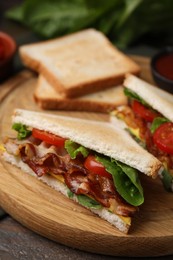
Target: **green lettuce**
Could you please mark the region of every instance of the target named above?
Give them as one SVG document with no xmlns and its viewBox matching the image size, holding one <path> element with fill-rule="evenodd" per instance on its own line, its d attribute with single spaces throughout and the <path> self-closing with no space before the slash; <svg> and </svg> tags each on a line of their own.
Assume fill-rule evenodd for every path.
<svg viewBox="0 0 173 260">
<path fill-rule="evenodd" d="M 76 196 L 79 203 L 80 204 L 84 206 L 84 207 L 98 209 L 102 208 L 102 205 L 100 204 L 95 200 L 85 195 L 76 195 L 71 191 L 70 190 L 69 188 L 67 192 L 68 197 L 72 199 L 75 196 Z"/>
<path fill-rule="evenodd" d="M 168 191 L 172 191 L 173 189 L 173 177 L 164 167 L 164 169 L 161 174 L 161 178 L 164 188 Z"/>
<path fill-rule="evenodd" d="M 156 117 L 153 121 L 150 128 L 152 135 L 160 125 L 166 122 L 169 122 L 169 120 L 163 117 Z"/>
<path fill-rule="evenodd" d="M 101 204 L 98 203 L 98 202 L 91 198 L 85 195 L 77 195 L 78 202 L 82 205 L 89 208 L 99 209 L 102 208 Z"/>
<path fill-rule="evenodd" d="M 96 160 L 102 163 L 107 171 L 111 174 L 113 178 L 114 184 L 118 192 L 126 201 L 132 205 L 137 206 L 141 205 L 144 201 L 143 189 L 142 187 L 139 179 L 137 170 L 125 164 L 121 163 L 117 161 L 104 156 L 96 155 Z"/>
<path fill-rule="evenodd" d="M 150 105 L 142 98 L 136 93 L 130 89 L 125 87 L 124 90 L 124 94 L 128 97 L 134 99 L 138 101 L 144 105 L 148 107 L 150 107 Z"/>
<path fill-rule="evenodd" d="M 88 156 L 89 152 L 89 150 L 81 145 L 78 144 L 70 140 L 66 140 L 65 143 L 65 148 L 69 154 L 72 159 L 75 159 L 76 158 L 78 154 L 82 154 L 84 158 Z"/>
<path fill-rule="evenodd" d="M 16 130 L 18 132 L 17 139 L 21 140 L 26 138 L 27 137 L 31 135 L 32 131 L 28 130 L 28 127 L 27 126 L 20 123 L 15 123 L 12 125 L 12 129 Z"/>
</svg>

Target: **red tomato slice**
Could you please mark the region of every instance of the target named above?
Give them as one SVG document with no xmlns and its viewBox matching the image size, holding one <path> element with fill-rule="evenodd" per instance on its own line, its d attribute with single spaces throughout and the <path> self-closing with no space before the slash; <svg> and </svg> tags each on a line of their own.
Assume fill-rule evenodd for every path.
<svg viewBox="0 0 173 260">
<path fill-rule="evenodd" d="M 33 137 L 34 137 L 46 142 L 46 143 L 54 145 L 59 147 L 63 147 L 66 139 L 55 135 L 47 132 L 46 131 L 42 131 L 34 128 L 32 131 L 32 133 Z"/>
<path fill-rule="evenodd" d="M 156 129 L 156 130 L 153 135 L 153 140 L 156 146 L 161 150 L 169 154 L 173 154 L 173 123 L 171 122 L 167 122 L 162 124 Z"/>
<path fill-rule="evenodd" d="M 158 113 L 155 112 L 147 108 L 139 102 L 135 100 L 134 100 L 132 104 L 132 108 L 135 114 L 140 117 L 149 122 L 151 122 L 155 119 L 154 118 L 158 116 Z"/>
<path fill-rule="evenodd" d="M 105 167 L 99 162 L 95 159 L 95 156 L 91 155 L 89 155 L 86 159 L 84 163 L 84 167 L 90 171 L 94 174 L 100 175 L 104 177 L 106 177 L 110 179 L 112 179 L 112 175 L 106 171 Z"/>
</svg>

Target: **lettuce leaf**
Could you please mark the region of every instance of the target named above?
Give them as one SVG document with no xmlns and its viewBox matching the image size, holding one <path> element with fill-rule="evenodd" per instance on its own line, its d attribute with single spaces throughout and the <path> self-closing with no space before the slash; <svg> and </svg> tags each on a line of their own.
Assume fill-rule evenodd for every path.
<svg viewBox="0 0 173 260">
<path fill-rule="evenodd" d="M 85 195 L 77 195 L 78 202 L 82 205 L 89 208 L 99 209 L 102 208 L 101 204 L 100 204 L 96 201 Z"/>
<path fill-rule="evenodd" d="M 139 179 L 137 170 L 127 165 L 114 160 L 104 156 L 97 155 L 95 159 L 102 163 L 107 171 L 111 174 L 113 178 L 114 184 L 118 192 L 126 201 L 132 205 L 137 206 L 141 205 L 144 201 L 143 189 L 142 187 Z"/>
<path fill-rule="evenodd" d="M 153 134 L 158 127 L 162 124 L 166 122 L 169 122 L 169 120 L 163 117 L 156 117 L 153 121 L 150 127 L 151 133 Z"/>
<path fill-rule="evenodd" d="M 27 137 L 31 135 L 32 131 L 28 130 L 28 127 L 27 126 L 20 123 L 15 123 L 12 125 L 12 129 L 16 130 L 18 132 L 17 139 L 21 140 L 26 138 Z"/>
<path fill-rule="evenodd" d="M 168 191 L 173 191 L 173 177 L 164 167 L 164 169 L 161 174 L 161 178 L 164 188 Z"/>
<path fill-rule="evenodd" d="M 134 99 L 138 101 L 144 105 L 148 107 L 150 107 L 150 105 L 142 98 L 136 93 L 130 89 L 125 87 L 124 90 L 124 94 L 130 98 Z"/>
<path fill-rule="evenodd" d="M 69 154 L 72 159 L 75 159 L 76 158 L 78 154 L 82 154 L 84 158 L 88 156 L 89 152 L 89 150 L 81 145 L 78 144 L 70 140 L 66 140 L 65 143 L 65 148 Z"/>
<path fill-rule="evenodd" d="M 67 194 L 70 199 L 71 199 L 75 196 L 76 196 L 79 203 L 80 204 L 84 206 L 84 207 L 98 209 L 102 208 L 102 205 L 95 200 L 85 195 L 76 195 L 69 189 L 68 188 Z"/>
</svg>

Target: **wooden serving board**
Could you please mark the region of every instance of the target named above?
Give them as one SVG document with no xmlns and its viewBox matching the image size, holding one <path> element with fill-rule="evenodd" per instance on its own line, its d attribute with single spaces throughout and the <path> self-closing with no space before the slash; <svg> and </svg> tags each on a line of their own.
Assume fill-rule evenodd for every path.
<svg viewBox="0 0 173 260">
<path fill-rule="evenodd" d="M 154 180 L 141 174 L 141 181 L 144 188 L 145 198 L 145 202 L 140 208 L 139 214 L 137 213 L 132 222 L 132 226 L 128 235 L 124 235 L 105 221 L 96 216 L 89 211 L 73 202 L 36 179 L 35 177 L 29 176 L 18 169 L 6 163 L 0 159 L 0 204 L 4 210 L 10 214 L 15 219 L 28 228 L 48 238 L 68 246 L 95 253 L 119 256 L 157 256 L 173 254 L 173 194 L 165 192 L 159 180 Z M 14 108 L 22 108 L 34 110 L 39 110 L 33 99 L 33 93 L 37 78 L 36 75 L 28 71 L 24 71 L 0 87 L 0 136 L 12 135 L 11 124 L 11 115 Z M 55 113 L 99 120 L 107 120 L 108 116 L 104 114 L 69 112 L 51 112 Z M 142 66 L 142 77 L 150 83 L 152 80 L 149 68 L 149 59 L 140 57 L 132 57 Z"/>
</svg>

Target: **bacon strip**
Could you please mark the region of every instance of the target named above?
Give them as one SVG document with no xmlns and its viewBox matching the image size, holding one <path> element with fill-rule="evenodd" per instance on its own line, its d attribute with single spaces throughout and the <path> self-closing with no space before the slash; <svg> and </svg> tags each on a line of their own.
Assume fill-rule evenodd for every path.
<svg viewBox="0 0 173 260">
<path fill-rule="evenodd" d="M 125 202 L 116 190 L 114 185 L 113 180 L 107 178 L 99 175 L 94 174 L 85 169 L 83 165 L 84 160 L 82 156 L 75 159 L 71 159 L 69 155 L 63 151 L 61 155 L 54 152 L 50 152 L 46 153 L 46 150 L 40 157 L 39 147 L 40 145 L 40 149 L 43 148 L 41 144 L 31 143 L 27 141 L 27 143 L 23 143 L 18 145 L 18 153 L 24 163 L 28 164 L 29 167 L 35 172 L 38 177 L 40 177 L 46 174 L 57 174 L 63 175 L 66 184 L 69 189 L 74 193 L 78 195 L 83 194 L 87 195 L 93 198 L 105 207 L 110 208 L 112 204 L 117 214 L 124 216 L 131 216 L 137 211 L 137 207 L 132 206 Z M 56 151 L 56 148 L 51 150 Z M 49 151 L 52 149 L 46 149 Z"/>
</svg>

